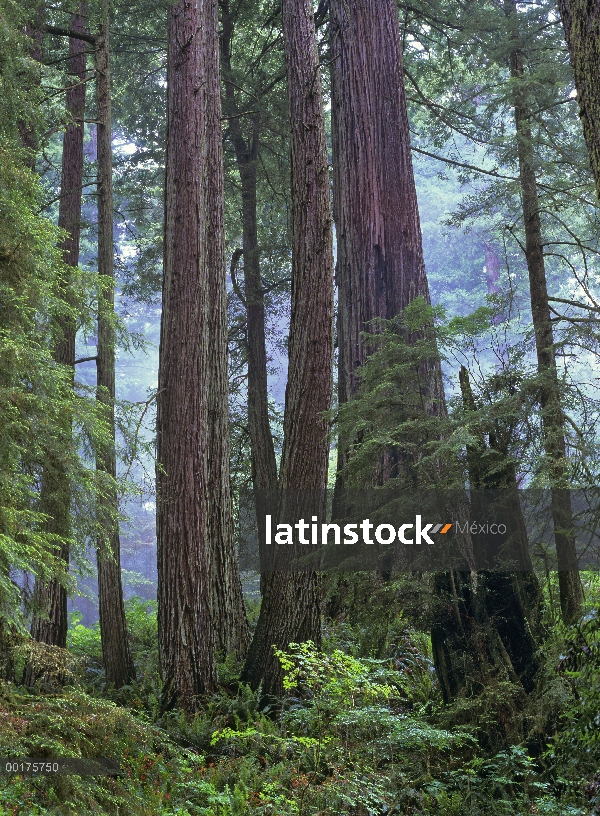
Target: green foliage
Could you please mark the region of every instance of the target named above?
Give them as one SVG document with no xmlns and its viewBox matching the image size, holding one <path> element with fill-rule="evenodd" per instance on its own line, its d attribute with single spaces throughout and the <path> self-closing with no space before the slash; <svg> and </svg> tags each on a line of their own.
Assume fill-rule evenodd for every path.
<svg viewBox="0 0 600 816">
<path fill-rule="evenodd" d="M 212 733 L 211 744 L 236 757 L 258 754 L 266 765 L 259 796 L 261 804 L 279 808 L 285 814 L 327 812 L 384 813 L 397 799 L 399 787 L 408 777 L 414 779 L 437 762 L 441 762 L 448 751 L 469 744 L 470 738 L 459 730 L 452 733 L 430 726 L 422 718 L 406 713 L 408 678 L 391 666 L 390 661 L 355 658 L 337 649 L 328 654 L 317 651 L 312 643 L 290 644 L 289 651 L 276 651 L 285 673 L 284 686 L 290 695 L 275 726 L 260 718 L 233 726 L 224 726 Z M 273 801 L 271 787 L 263 783 L 271 772 L 279 776 L 281 786 L 288 790 L 287 802 Z"/>
<path fill-rule="evenodd" d="M 470 314 L 450 318 L 442 307 L 431 307 L 421 298 L 417 298 L 392 321 L 374 320 L 373 331 L 362 335 L 373 351 L 359 370 L 360 389 L 347 403 L 340 405 L 334 415 L 338 436 L 352 441 L 351 454 L 344 468 L 348 486 L 361 485 L 374 476 L 384 450 L 392 450 L 405 465 L 399 477 L 386 483 L 386 487 L 461 487 L 469 483 L 468 450 L 478 453 L 485 480 L 493 482 L 512 470 L 519 473 L 522 486 L 546 488 L 549 483 L 549 464 L 543 448 L 539 396 L 549 375 L 539 373 L 531 357 L 532 337 L 529 331 L 519 335 L 512 320 L 505 317 L 506 302 L 496 295 Z M 598 476 L 595 402 L 583 388 L 569 380 L 565 373 L 559 380 L 561 399 L 570 412 L 565 427 L 572 487 L 595 486 Z M 447 406 L 431 398 L 430 372 L 440 358 L 445 375 Z M 459 366 L 468 372 L 471 394 L 467 400 L 455 373 Z"/>
<path fill-rule="evenodd" d="M 65 324 L 89 325 L 88 302 L 93 292 L 90 275 L 64 266 L 58 244 L 64 237 L 44 214 L 44 189 L 31 167 L 31 153 L 22 146 L 24 135 L 32 142 L 45 122 L 40 109 L 40 65 L 30 58 L 31 41 L 23 34 L 32 10 L 7 0 L 0 15 L 2 47 L 0 78 L 4 102 L 0 116 L 0 426 L 3 432 L 0 441 L 0 614 L 9 618 L 12 625 L 24 627 L 22 600 L 28 602 L 13 580 L 20 570 L 47 580 L 53 577 L 68 585 L 64 564 L 57 556 L 62 541 L 49 530 L 48 520 L 58 504 L 72 508 L 71 535 L 68 542 L 73 561 L 81 560 L 84 544 L 101 536 L 106 519 L 97 518 L 97 499 L 114 490 L 113 481 L 95 474 L 94 453 L 111 442 L 109 426 L 92 393 L 83 386 L 73 389 L 72 370 L 53 361 L 53 350 L 62 339 Z M 40 503 L 42 479 L 46 490 L 45 504 Z"/>
<path fill-rule="evenodd" d="M 67 641 L 68 649 L 79 659 L 83 673 L 82 682 L 87 691 L 100 696 L 106 696 L 120 704 L 129 706 L 133 711 L 144 712 L 153 718 L 158 717 L 160 693 L 160 683 L 158 674 L 157 619 L 157 601 L 142 601 L 139 597 L 135 596 L 125 601 L 125 609 L 130 647 L 136 670 L 137 679 L 131 685 L 115 690 L 107 690 L 102 655 L 102 648 L 99 622 L 90 627 L 85 627 L 80 623 L 81 615 L 77 612 L 71 617 Z"/>
<path fill-rule="evenodd" d="M 41 776 L 0 776 L 0 801 L 10 816 L 28 816 L 45 813 L 62 814 L 117 814 L 126 812 L 136 816 L 149 816 L 188 813 L 192 815 L 216 812 L 202 809 L 198 803 L 201 793 L 205 805 L 210 806 L 209 796 L 217 797 L 217 791 L 209 784 L 203 789 L 198 780 L 198 773 L 203 761 L 203 756 L 175 745 L 164 732 L 134 717 L 111 702 L 96 700 L 79 691 L 71 691 L 50 698 L 17 692 L 7 686 L 0 688 L 0 750 L 4 756 L 69 757 L 87 758 L 103 756 L 116 760 L 122 769 L 119 777 Z"/>
<path fill-rule="evenodd" d="M 351 440 L 350 455 L 344 472 L 348 480 L 346 485 L 363 485 L 377 467 L 382 453 L 390 448 L 403 460 L 411 462 L 410 475 L 403 475 L 410 483 L 429 484 L 436 481 L 441 464 L 438 440 L 448 434 L 449 427 L 444 407 L 437 396 L 431 394 L 431 371 L 438 363 L 440 350 L 434 329 L 435 321 L 442 317 L 443 311 L 429 305 L 419 296 L 397 317 L 390 321 L 373 320 L 372 333 L 363 333 L 364 340 L 372 350 L 365 365 L 359 369 L 360 388 L 356 397 L 339 406 L 335 418 L 339 436 Z M 453 465 L 449 477 L 457 469 Z M 397 483 L 387 482 L 388 487 Z"/>
<path fill-rule="evenodd" d="M 600 688 L 598 682 L 600 667 L 600 616 L 595 608 L 577 624 L 567 629 L 560 664 L 560 669 L 572 687 L 573 697 L 563 714 L 563 724 L 552 742 L 547 756 L 561 776 L 572 782 L 594 774 L 600 765 Z"/>
<path fill-rule="evenodd" d="M 121 777 L 0 777 L 0 798 L 10 815 L 110 813 L 219 816 L 284 816 L 418 814 L 517 816 L 538 812 L 556 816 L 584 816 L 582 786 L 542 771 L 544 767 L 519 745 L 490 756 L 481 751 L 469 728 L 440 727 L 441 711 L 414 698 L 412 663 L 388 659 L 359 658 L 335 648 L 323 653 L 307 642 L 278 653 L 286 672 L 287 696 L 277 717 L 261 710 L 260 694 L 233 680 L 234 666 L 222 667 L 230 688 L 208 698 L 193 717 L 177 711 L 161 715 L 148 699 L 136 707 L 135 696 L 152 695 L 151 683 L 126 691 L 130 705 L 141 712 L 137 714 L 73 688 L 58 695 L 40 695 L 3 685 L 0 696 L 0 751 L 6 755 L 39 756 L 108 756 L 121 762 Z M 128 614 L 136 662 L 140 651 L 155 639 L 153 607 L 137 600 L 129 604 Z M 80 658 L 98 653 L 98 633 L 76 624 L 70 639 Z"/>
<path fill-rule="evenodd" d="M 550 816 L 584 816 L 587 810 L 568 803 L 557 801 L 552 794 L 552 786 L 547 782 L 541 781 L 535 761 L 519 746 L 514 746 L 490 759 L 480 758 L 473 759 L 457 771 L 441 774 L 439 779 L 423 787 L 421 805 L 427 813 L 437 813 L 452 816 L 467 812 L 475 816 L 491 814 L 495 816 L 512 816 L 518 814 L 540 813 Z"/>
<path fill-rule="evenodd" d="M 21 144 L 20 128 L 28 129 L 38 114 L 35 78 L 39 71 L 27 56 L 28 40 L 19 32 L 25 21 L 24 10 L 12 2 L 6 2 L 0 17 L 0 35 L 3 41 L 0 76 L 5 104 L 0 117 L 0 426 L 2 430 L 0 445 L 0 616 L 11 610 L 14 624 L 20 622 L 18 592 L 9 575 L 8 564 L 15 570 L 26 569 L 45 576 L 61 572 L 54 556 L 58 541 L 44 529 L 46 518 L 37 501 L 38 482 L 43 461 L 52 456 L 62 460 L 73 460 L 70 446 L 61 432 L 64 416 L 73 414 L 75 408 L 68 372 L 54 363 L 50 352 L 56 315 L 73 314 L 61 293 L 64 271 L 55 245 L 59 235 L 55 227 L 40 214 L 41 190 L 37 179 L 29 167 L 31 157 Z"/>
</svg>

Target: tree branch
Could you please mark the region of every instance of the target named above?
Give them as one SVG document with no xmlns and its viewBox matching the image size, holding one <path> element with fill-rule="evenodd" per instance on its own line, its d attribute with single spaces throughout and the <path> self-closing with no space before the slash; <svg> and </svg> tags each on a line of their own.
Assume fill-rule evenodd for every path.
<svg viewBox="0 0 600 816">
<path fill-rule="evenodd" d="M 592 306 L 571 300 L 562 298 L 554 297 L 549 297 L 548 299 L 549 301 L 562 303 L 574 306 L 596 312 L 600 311 L 600 307 L 596 306 Z"/>
<path fill-rule="evenodd" d="M 62 36 L 81 40 L 89 43 L 93 45 L 97 45 L 98 38 L 94 35 L 49 25 L 45 25 L 42 30 L 46 33 L 52 34 L 56 36 Z"/>
</svg>

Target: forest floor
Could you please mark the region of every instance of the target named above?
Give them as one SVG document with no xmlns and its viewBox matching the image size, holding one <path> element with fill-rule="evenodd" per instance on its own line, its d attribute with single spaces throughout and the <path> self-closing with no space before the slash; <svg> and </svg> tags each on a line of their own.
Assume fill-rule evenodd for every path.
<svg viewBox="0 0 600 816">
<path fill-rule="evenodd" d="M 69 642 L 69 664 L 58 685 L 50 676 L 34 690 L 6 682 L 0 685 L 0 757 L 107 757 L 119 763 L 118 776 L 8 774 L 0 767 L 0 816 L 115 814 L 121 816 L 240 816 L 247 814 L 290 816 L 441 814 L 445 816 L 529 814 L 580 816 L 600 813 L 598 761 L 598 646 L 600 639 L 593 613 L 583 625 L 564 631 L 547 646 L 545 675 L 525 705 L 513 684 L 497 682 L 476 700 L 461 699 L 449 707 L 441 704 L 430 657 L 428 638 L 399 616 L 387 624 L 385 636 L 343 619 L 326 623 L 322 652 L 310 644 L 292 647 L 283 659 L 288 679 L 287 696 L 275 709 L 236 679 L 239 669 L 231 660 L 219 665 L 220 691 L 203 701 L 196 715 L 160 711 L 160 683 L 157 669 L 155 604 L 134 599 L 128 603 L 128 618 L 138 674 L 137 682 L 117 692 L 104 688 L 98 627 L 87 628 L 73 621 Z M 572 651 L 586 655 L 585 664 L 565 661 Z M 373 638 L 378 639 L 378 657 L 373 657 Z M 17 664 L 25 659 L 17 647 Z"/>
</svg>

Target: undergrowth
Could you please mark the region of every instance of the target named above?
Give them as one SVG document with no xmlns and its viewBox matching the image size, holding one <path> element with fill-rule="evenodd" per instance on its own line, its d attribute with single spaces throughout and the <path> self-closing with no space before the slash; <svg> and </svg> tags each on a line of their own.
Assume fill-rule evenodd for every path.
<svg viewBox="0 0 600 816">
<path fill-rule="evenodd" d="M 0 816 L 37 816 L 41 814 L 107 814 L 139 816 L 303 816 L 425 814 L 445 816 L 535 814 L 574 816 L 598 813 L 598 678 L 600 631 L 595 615 L 563 633 L 564 650 L 544 691 L 558 726 L 537 751 L 528 744 L 507 745 L 490 756 L 477 738 L 482 719 L 482 700 L 459 700 L 453 707 L 440 704 L 427 639 L 399 615 L 371 641 L 361 620 L 341 619 L 327 622 L 323 652 L 310 643 L 294 644 L 277 654 L 284 668 L 286 696 L 276 712 L 261 706 L 261 695 L 238 681 L 239 666 L 227 659 L 218 667 L 222 690 L 207 699 L 193 718 L 177 710 L 162 714 L 158 703 L 161 691 L 157 668 L 155 604 L 133 600 L 127 609 L 138 680 L 120 691 L 106 688 L 101 667 L 99 631 L 73 622 L 69 637 L 69 659 L 78 666 L 66 685 L 31 690 L 5 683 L 0 688 L 0 756 L 111 758 L 121 765 L 117 777 L 0 775 Z M 511 691 L 491 688 L 484 712 L 490 723 L 502 713 L 502 697 Z M 535 707 L 527 714 L 533 731 L 545 717 Z"/>
</svg>

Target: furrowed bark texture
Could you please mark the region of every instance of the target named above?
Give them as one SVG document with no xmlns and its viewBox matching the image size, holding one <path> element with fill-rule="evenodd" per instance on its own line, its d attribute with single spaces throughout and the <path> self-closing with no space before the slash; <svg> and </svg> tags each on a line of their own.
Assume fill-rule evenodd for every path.
<svg viewBox="0 0 600 816">
<path fill-rule="evenodd" d="M 97 469 L 100 481 L 99 510 L 102 522 L 102 533 L 98 540 L 97 551 L 100 626 L 103 656 L 107 682 L 118 688 L 134 679 L 135 671 L 128 642 L 122 589 L 118 511 L 118 499 L 116 487 L 115 396 L 114 275 L 112 166 L 108 7 L 104 4 L 104 19 L 96 47 L 97 158 L 98 168 L 98 275 L 99 281 L 97 359 L 97 399 L 101 403 L 108 426 L 108 440 L 97 456 Z"/>
<path fill-rule="evenodd" d="M 597 194 L 600 199 L 600 0 L 557 0 L 560 11 L 573 69 L 583 130 L 590 158 L 590 162 L 596 183 Z"/>
<path fill-rule="evenodd" d="M 283 24 L 290 109 L 291 140 L 292 234 L 292 293 L 288 379 L 284 420 L 284 440 L 279 485 L 282 490 L 321 491 L 326 487 L 328 459 L 327 423 L 322 414 L 331 406 L 333 346 L 333 261 L 328 166 L 319 64 L 311 0 L 283 0 Z M 270 572 L 266 578 L 259 621 L 242 676 L 256 688 L 262 680 L 265 694 L 281 694 L 283 673 L 273 652 L 273 645 L 286 650 L 290 642 L 312 640 L 320 644 L 320 617 L 317 577 L 315 573 Z M 284 492 L 278 516 L 280 520 L 298 519 L 302 504 L 293 493 Z"/>
<path fill-rule="evenodd" d="M 337 244 L 337 280 L 339 295 L 338 326 L 338 397 L 340 403 L 346 402 L 358 389 L 357 371 L 372 351 L 361 337 L 361 332 L 374 329 L 368 323 L 375 318 L 392 319 L 418 295 L 430 301 L 423 257 L 420 225 L 410 146 L 397 7 L 393 0 L 331 0 L 331 51 L 333 164 L 334 170 L 334 215 Z M 432 370 L 422 379 L 430 385 L 429 403 L 444 411 L 439 362 L 432 361 Z M 391 452 L 384 457 L 377 481 L 381 484 L 397 474 L 397 465 Z M 346 462 L 347 440 L 338 445 L 340 469 Z"/>
<path fill-rule="evenodd" d="M 371 351 L 360 336 L 373 318 L 393 318 L 417 296 L 429 299 L 410 149 L 397 8 L 393 0 L 331 0 L 332 120 L 334 173 L 334 210 L 338 255 L 337 278 L 339 297 L 338 335 L 339 357 L 339 401 L 347 401 L 358 390 L 357 368 L 363 365 Z M 432 624 L 433 655 L 444 698 L 449 701 L 468 688 L 476 692 L 484 688 L 490 677 L 499 675 L 519 681 L 500 636 L 486 609 L 487 594 L 484 580 L 469 575 L 447 572 L 434 577 L 435 606 Z M 426 411 L 444 416 L 445 406 L 439 358 L 428 361 L 422 373 Z M 377 482 L 382 484 L 411 464 L 390 451 L 380 464 Z M 344 466 L 348 441 L 340 439 L 338 468 Z"/>
<path fill-rule="evenodd" d="M 165 689 L 164 706 L 178 704 L 190 711 L 197 706 L 197 697 L 216 686 L 215 655 L 217 648 L 241 652 L 247 638 L 240 583 L 234 556 L 228 474 L 227 384 L 223 202 L 217 8 L 217 0 L 194 0 L 169 7 L 168 50 L 167 155 L 165 197 L 164 273 L 157 414 L 157 460 L 158 611 L 160 667 Z"/>
<path fill-rule="evenodd" d="M 70 38 L 67 68 L 71 83 L 66 93 L 66 109 L 72 121 L 68 124 L 63 139 L 61 185 L 58 224 L 67 234 L 60 245 L 66 265 L 74 268 L 78 267 L 81 220 L 81 204 L 83 169 L 83 122 L 85 107 L 86 45 L 82 40 Z M 71 492 L 66 461 L 58 456 L 51 456 L 45 464 L 42 477 L 41 508 L 49 516 L 48 531 L 60 537 L 61 541 L 60 557 L 68 569 L 69 553 L 68 540 L 71 532 L 70 513 Z M 33 600 L 36 613 L 32 619 L 31 634 L 35 640 L 64 648 L 66 644 L 67 626 L 67 593 L 63 582 L 55 579 L 45 582 L 36 580 Z M 76 326 L 70 318 L 61 318 L 57 327 L 57 340 L 52 354 L 56 362 L 74 369 L 75 343 Z M 85 32 L 84 8 L 71 19 L 70 29 L 75 32 Z M 65 418 L 65 425 L 60 430 L 64 438 L 65 452 L 70 448 L 72 431 L 70 416 Z M 68 302 L 70 282 L 66 279 L 64 296 Z"/>
<path fill-rule="evenodd" d="M 564 621 L 570 623 L 577 619 L 581 611 L 582 591 L 573 536 L 573 515 L 568 491 L 570 487 L 564 427 L 565 420 L 561 403 L 547 286 L 531 126 L 526 90 L 524 86 L 525 76 L 523 53 L 518 44 L 518 14 L 516 0 L 505 0 L 505 11 L 511 25 L 515 46 L 510 55 L 510 69 L 513 82 L 513 94 L 525 240 L 525 253 L 529 279 L 532 316 L 535 335 L 538 371 L 541 383 L 539 397 L 542 414 L 542 427 L 551 487 L 551 507 L 559 568 L 558 573 L 561 610 Z"/>
<path fill-rule="evenodd" d="M 207 195 L 208 238 L 207 245 L 207 273 L 209 305 L 209 351 L 208 456 L 210 495 L 208 523 L 211 536 L 217 540 L 213 545 L 216 577 L 211 593 L 217 650 L 224 656 L 232 654 L 238 659 L 245 658 L 250 640 L 236 551 L 229 464 L 230 460 L 227 301 L 225 259 L 224 191 L 223 152 L 221 122 L 221 94 L 219 50 L 218 5 L 216 2 L 205 5 L 211 16 L 211 35 L 207 42 L 208 54 L 207 131 Z"/>
</svg>

